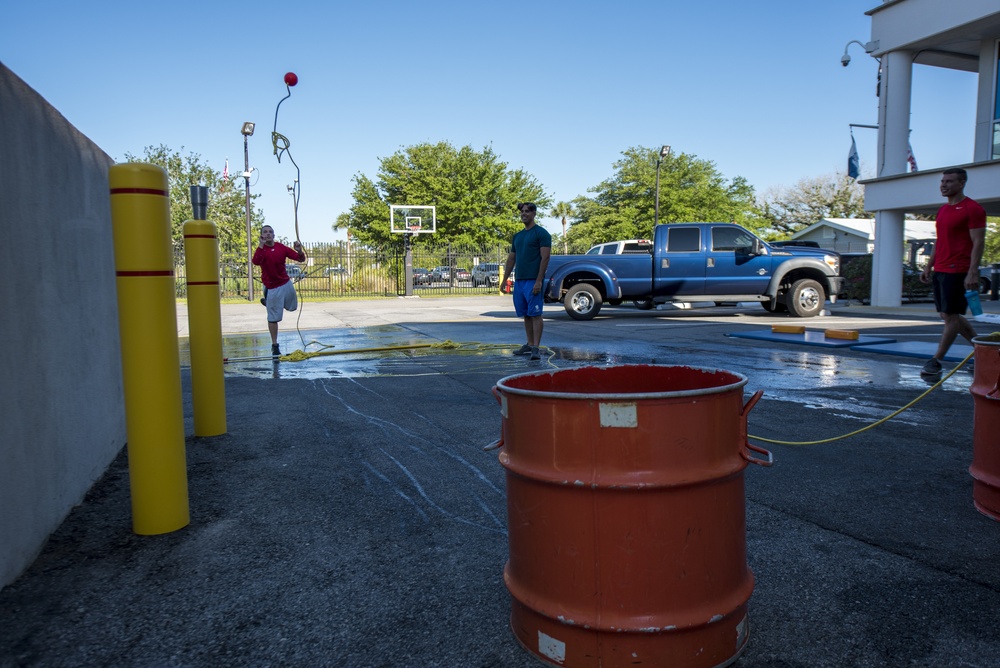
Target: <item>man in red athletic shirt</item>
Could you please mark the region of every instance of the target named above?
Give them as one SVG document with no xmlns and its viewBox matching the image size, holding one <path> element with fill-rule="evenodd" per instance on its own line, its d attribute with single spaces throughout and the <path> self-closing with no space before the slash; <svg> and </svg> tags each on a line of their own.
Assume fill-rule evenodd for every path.
<svg viewBox="0 0 1000 668">
<path fill-rule="evenodd" d="M 261 300 L 267 308 L 268 327 L 272 342 L 272 356 L 280 356 L 280 349 L 277 342 L 278 324 L 282 319 L 284 310 L 293 311 L 297 310 L 297 295 L 285 268 L 285 258 L 301 262 L 307 260 L 300 241 L 294 241 L 294 250 L 274 240 L 274 232 L 271 226 L 265 225 L 261 228 L 259 244 L 253 255 L 252 263 L 261 267 L 261 276 L 265 289 L 265 298 Z"/>
<path fill-rule="evenodd" d="M 971 343 L 977 333 L 964 316 L 968 305 L 965 296 L 965 290 L 979 290 L 979 268 L 984 248 L 987 215 L 981 205 L 963 194 L 968 175 L 964 169 L 952 168 L 942 172 L 940 192 L 949 201 L 939 209 L 936 218 L 936 241 L 934 249 L 921 276 L 923 283 L 933 282 L 935 306 L 945 324 L 936 354 L 923 367 L 922 374 L 937 375 L 942 371 L 941 362 L 959 333 Z"/>
</svg>

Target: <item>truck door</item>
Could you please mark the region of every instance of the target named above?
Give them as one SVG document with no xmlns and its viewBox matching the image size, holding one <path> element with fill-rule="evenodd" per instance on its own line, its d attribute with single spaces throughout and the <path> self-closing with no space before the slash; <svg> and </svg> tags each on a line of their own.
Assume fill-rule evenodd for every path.
<svg viewBox="0 0 1000 668">
<path fill-rule="evenodd" d="M 695 296 L 704 294 L 705 284 L 705 258 L 702 250 L 701 227 L 696 226 L 666 225 L 665 244 L 659 239 L 661 246 L 654 251 L 653 260 L 653 286 L 654 296 Z"/>
<path fill-rule="evenodd" d="M 755 255 L 751 254 L 756 237 L 751 233 L 736 225 L 719 225 L 709 227 L 708 249 L 706 253 L 706 272 L 705 295 L 753 295 L 762 294 L 766 289 L 771 277 L 771 258 L 766 255 Z"/>
</svg>

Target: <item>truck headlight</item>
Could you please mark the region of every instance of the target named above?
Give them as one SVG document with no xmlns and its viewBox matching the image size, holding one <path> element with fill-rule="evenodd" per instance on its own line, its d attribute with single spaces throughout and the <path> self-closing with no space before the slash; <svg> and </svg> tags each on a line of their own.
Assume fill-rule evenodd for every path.
<svg viewBox="0 0 1000 668">
<path fill-rule="evenodd" d="M 840 264 L 839 260 L 839 256 L 829 255 L 824 255 L 824 261 L 832 270 L 835 274 L 839 274 L 839 268 Z"/>
</svg>

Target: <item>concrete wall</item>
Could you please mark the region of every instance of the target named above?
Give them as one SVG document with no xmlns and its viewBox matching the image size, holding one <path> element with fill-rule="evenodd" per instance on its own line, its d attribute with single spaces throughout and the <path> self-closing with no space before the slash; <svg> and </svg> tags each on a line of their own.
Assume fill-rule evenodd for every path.
<svg viewBox="0 0 1000 668">
<path fill-rule="evenodd" d="M 0 339 L 3 362 L 0 401 L 3 417 L 0 432 L 0 588 L 12 582 L 33 560 L 48 538 L 120 451 L 126 440 L 107 171 L 113 161 L 25 83 L 0 62 L 0 264 L 4 274 Z"/>
</svg>

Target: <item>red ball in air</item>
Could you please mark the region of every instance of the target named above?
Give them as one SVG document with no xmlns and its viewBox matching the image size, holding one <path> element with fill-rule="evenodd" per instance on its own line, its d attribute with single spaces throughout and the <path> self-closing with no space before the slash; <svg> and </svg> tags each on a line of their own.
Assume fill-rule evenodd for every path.
<svg viewBox="0 0 1000 668">
<path fill-rule="evenodd" d="M 284 75 L 284 82 L 289 86 L 295 86 L 298 82 L 298 78 L 296 74 L 292 72 L 289 72 Z"/>
</svg>

